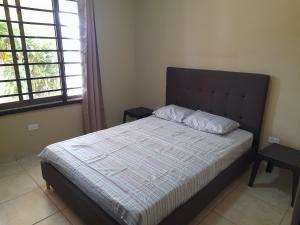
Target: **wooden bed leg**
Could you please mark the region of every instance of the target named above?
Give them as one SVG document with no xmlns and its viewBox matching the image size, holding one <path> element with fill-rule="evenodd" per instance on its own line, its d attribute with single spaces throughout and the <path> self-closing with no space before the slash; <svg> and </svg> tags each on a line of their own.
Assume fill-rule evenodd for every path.
<svg viewBox="0 0 300 225">
<path fill-rule="evenodd" d="M 50 186 L 51 187 L 49 183 L 46 181 L 46 186 L 47 190 L 50 190 Z"/>
</svg>

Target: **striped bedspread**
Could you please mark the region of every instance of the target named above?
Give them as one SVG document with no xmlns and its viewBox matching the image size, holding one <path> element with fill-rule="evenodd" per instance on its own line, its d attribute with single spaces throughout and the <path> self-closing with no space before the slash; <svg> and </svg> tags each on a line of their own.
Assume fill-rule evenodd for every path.
<svg viewBox="0 0 300 225">
<path fill-rule="evenodd" d="M 176 208 L 187 201 L 251 146 L 252 142 L 252 134 L 242 130 L 237 130 L 226 136 L 219 136 L 198 131 L 177 123 L 164 120 L 152 116 L 147 118 L 83 136 L 61 142 L 48 146 L 40 155 L 43 161 L 49 162 L 121 224 L 132 225 L 156 225 Z"/>
</svg>

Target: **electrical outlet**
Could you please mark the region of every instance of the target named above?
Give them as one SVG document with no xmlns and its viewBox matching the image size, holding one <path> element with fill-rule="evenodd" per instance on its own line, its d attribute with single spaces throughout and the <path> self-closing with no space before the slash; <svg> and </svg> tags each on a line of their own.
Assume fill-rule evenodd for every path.
<svg viewBox="0 0 300 225">
<path fill-rule="evenodd" d="M 33 124 L 28 124 L 27 127 L 28 131 L 32 131 L 40 129 L 39 128 L 39 124 L 37 123 Z"/>
<path fill-rule="evenodd" d="M 269 136 L 268 141 L 270 144 L 274 144 L 272 143 L 279 144 L 280 142 L 280 138 L 276 137 Z"/>
</svg>

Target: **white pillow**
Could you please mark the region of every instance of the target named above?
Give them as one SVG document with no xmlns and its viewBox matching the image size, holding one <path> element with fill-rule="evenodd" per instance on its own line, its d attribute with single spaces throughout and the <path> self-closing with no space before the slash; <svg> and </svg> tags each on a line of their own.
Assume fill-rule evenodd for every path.
<svg viewBox="0 0 300 225">
<path fill-rule="evenodd" d="M 205 112 L 198 110 L 184 120 L 183 123 L 191 128 L 210 133 L 217 134 L 225 134 L 230 132 L 238 128 L 240 125 L 239 123 L 230 119 L 215 115 Z"/>
<path fill-rule="evenodd" d="M 157 117 L 167 120 L 169 120 L 181 123 L 184 119 L 196 111 L 190 109 L 174 105 L 169 105 L 160 108 L 153 112 L 153 114 Z"/>
</svg>

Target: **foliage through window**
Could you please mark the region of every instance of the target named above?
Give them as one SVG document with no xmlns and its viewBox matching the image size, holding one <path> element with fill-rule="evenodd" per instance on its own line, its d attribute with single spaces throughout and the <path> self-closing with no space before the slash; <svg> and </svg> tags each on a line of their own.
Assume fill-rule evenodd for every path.
<svg viewBox="0 0 300 225">
<path fill-rule="evenodd" d="M 47 103 L 66 103 L 73 99 L 81 98 L 82 92 L 81 59 L 80 52 L 80 39 L 79 28 L 78 5 L 75 0 L 0 0 L 0 112 L 6 110 L 31 107 Z"/>
</svg>

